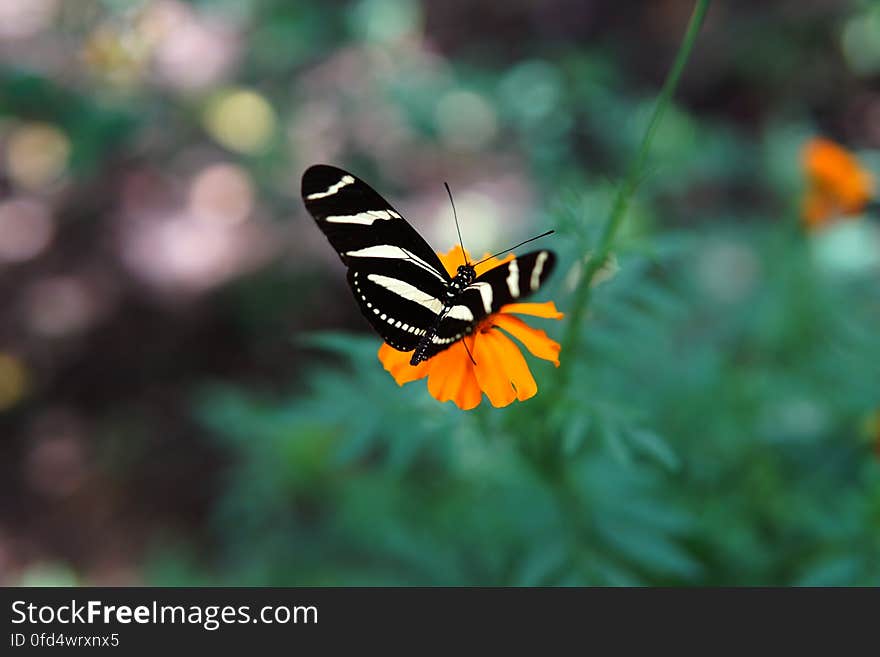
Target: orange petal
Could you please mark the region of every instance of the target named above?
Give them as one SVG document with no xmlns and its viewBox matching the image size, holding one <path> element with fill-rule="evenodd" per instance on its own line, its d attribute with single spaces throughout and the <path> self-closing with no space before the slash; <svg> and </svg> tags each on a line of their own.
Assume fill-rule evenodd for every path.
<svg viewBox="0 0 880 657">
<path fill-rule="evenodd" d="M 513 259 L 515 256 L 511 253 L 501 258 L 491 257 L 489 253 L 485 253 L 476 261 L 479 262 L 483 260 L 486 260 L 476 267 L 475 266 L 475 271 L 478 276 L 496 267 Z"/>
<path fill-rule="evenodd" d="M 457 272 L 457 267 L 464 264 L 466 260 L 470 262 L 470 255 L 467 251 L 463 251 L 459 245 L 455 245 L 446 253 L 437 253 L 438 257 L 450 276 L 454 277 Z"/>
<path fill-rule="evenodd" d="M 454 277 L 456 275 L 458 266 L 465 264 L 466 261 L 471 263 L 485 261 L 475 268 L 476 273 L 479 276 L 493 268 L 507 262 L 515 257 L 512 253 L 508 254 L 501 258 L 494 257 L 487 252 L 477 258 L 473 258 L 466 249 L 463 251 L 459 245 L 455 245 L 446 253 L 437 253 L 438 257 L 450 276 Z"/>
<path fill-rule="evenodd" d="M 521 342 L 534 356 L 553 362 L 558 368 L 560 364 L 558 357 L 561 349 L 560 344 L 548 337 L 545 331 L 533 328 L 529 326 L 519 318 L 499 313 L 494 316 L 492 320 L 495 325 L 511 334 Z"/>
<path fill-rule="evenodd" d="M 514 399 L 526 400 L 537 392 L 537 386 L 521 353 L 513 342 L 497 330 L 490 330 L 476 335 L 473 353 L 476 364 L 474 370 L 479 387 L 485 392 L 493 406 L 498 407 L 508 406 Z"/>
<path fill-rule="evenodd" d="M 476 364 L 474 368 L 476 379 L 481 389 L 485 392 L 493 406 L 500 407 L 509 405 L 516 397 L 516 393 L 504 371 L 504 346 L 495 341 L 495 337 L 500 334 L 496 331 L 490 330 L 486 332 L 479 332 L 475 337 L 473 353 Z"/>
<path fill-rule="evenodd" d="M 462 410 L 469 410 L 474 408 L 480 404 L 482 400 L 482 393 L 472 369 L 469 376 L 465 377 L 457 395 L 451 400 Z"/>
<path fill-rule="evenodd" d="M 406 383 L 420 379 L 428 375 L 430 371 L 432 360 L 425 361 L 416 366 L 410 365 L 411 353 L 396 350 L 384 342 L 378 352 L 378 356 L 384 367 L 392 376 L 400 387 Z"/>
<path fill-rule="evenodd" d="M 515 389 L 519 400 L 523 401 L 532 397 L 537 393 L 537 385 L 518 346 L 498 330 L 488 332 L 490 339 L 497 343 L 498 349 L 503 355 L 503 372 Z"/>
<path fill-rule="evenodd" d="M 499 312 L 504 313 L 523 314 L 554 319 L 562 319 L 565 315 L 558 311 L 552 301 L 540 303 L 516 303 L 508 304 L 502 307 Z"/>
<path fill-rule="evenodd" d="M 443 402 L 451 400 L 460 408 L 464 410 L 472 409 L 480 403 L 482 395 L 473 371 L 473 366 L 463 344 L 458 343 L 427 361 L 433 363 L 428 380 L 428 389 L 431 395 L 439 401 Z"/>
<path fill-rule="evenodd" d="M 525 359 L 517 346 L 505 336 L 496 331 L 501 339 L 508 343 L 510 347 L 505 360 L 505 372 L 516 390 L 518 401 L 524 401 L 532 397 L 537 393 L 538 387 Z"/>
</svg>

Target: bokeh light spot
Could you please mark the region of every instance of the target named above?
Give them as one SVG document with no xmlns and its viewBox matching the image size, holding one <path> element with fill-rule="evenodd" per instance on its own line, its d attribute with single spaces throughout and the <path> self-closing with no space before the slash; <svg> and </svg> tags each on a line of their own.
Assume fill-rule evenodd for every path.
<svg viewBox="0 0 880 657">
<path fill-rule="evenodd" d="M 865 75 L 870 75 L 880 71 L 880 5 L 874 5 L 863 13 L 848 20 L 843 29 L 841 36 L 841 44 L 844 55 L 851 69 L 858 74 Z"/>
<path fill-rule="evenodd" d="M 56 13 L 58 5 L 58 0 L 3 0 L 0 4 L 0 38 L 20 38 L 32 36 L 49 25 Z"/>
<path fill-rule="evenodd" d="M 416 2 L 412 0 L 363 0 L 355 6 L 351 14 L 351 23 L 353 31 L 366 40 L 376 42 L 394 42 L 416 31 L 422 20 L 420 9 Z"/>
<path fill-rule="evenodd" d="M 497 120 L 495 111 L 483 97 L 475 93 L 467 91 L 453 91 L 443 96 L 437 104 L 435 115 L 436 124 L 442 140 L 451 148 L 465 150 L 478 150 L 486 146 L 494 137 L 497 131 Z"/>
<path fill-rule="evenodd" d="M 48 208 L 44 203 L 30 199 L 11 199 L 0 203 L 0 262 L 14 263 L 28 260 L 38 255 L 50 244 L 54 230 L 53 224 Z"/>
<path fill-rule="evenodd" d="M 497 201 L 492 196 L 479 192 L 466 190 L 456 194 L 455 201 L 459 217 L 478 217 L 480 220 L 468 221 L 466 231 L 466 248 L 468 244 L 480 245 L 496 244 L 501 224 L 502 209 Z M 434 224 L 437 228 L 436 244 L 458 244 L 458 235 L 454 223 L 450 218 L 450 207 L 446 204 L 441 204 L 438 209 Z"/>
<path fill-rule="evenodd" d="M 58 498 L 68 496 L 75 492 L 86 477 L 86 459 L 82 436 L 78 433 L 75 425 L 55 427 L 53 431 L 42 436 L 32 444 L 26 456 L 25 467 L 28 482 L 33 489 L 46 496 Z"/>
<path fill-rule="evenodd" d="M 166 1 L 154 4 L 146 13 L 141 29 L 156 42 L 155 66 L 158 77 L 171 86 L 181 90 L 191 90 L 204 88 L 223 80 L 235 63 L 240 49 L 240 39 L 234 25 L 223 19 L 216 13 L 196 11 L 185 3 Z"/>
<path fill-rule="evenodd" d="M 69 139 L 61 130 L 51 124 L 41 123 L 25 123 L 12 132 L 7 143 L 5 162 L 8 173 L 15 183 L 29 190 L 39 190 L 57 181 L 67 168 L 71 148 Z"/>
<path fill-rule="evenodd" d="M 21 575 L 19 585 L 25 587 L 72 587 L 78 584 L 76 573 L 73 568 L 66 564 L 55 562 L 40 562 L 28 567 Z"/>
<path fill-rule="evenodd" d="M 276 128 L 276 115 L 270 104 L 262 95 L 250 90 L 237 89 L 221 93 L 209 103 L 204 116 L 204 125 L 209 134 L 219 143 L 229 149 L 247 154 L 258 153 L 266 148 Z"/>
<path fill-rule="evenodd" d="M 236 224 L 246 220 L 253 208 L 253 188 L 247 172 L 239 166 L 225 163 L 208 165 L 197 175 L 191 184 L 189 198 L 190 210 L 196 218 L 226 225 Z"/>
<path fill-rule="evenodd" d="M 26 292 L 26 318 L 29 326 L 36 333 L 45 337 L 59 337 L 82 331 L 91 324 L 96 315 L 97 305 L 93 294 L 83 281 L 73 276 L 57 276 L 38 281 L 30 285 Z"/>
<path fill-rule="evenodd" d="M 531 60 L 516 66 L 502 78 L 499 88 L 499 92 L 502 103 L 523 123 L 537 126 L 559 108 L 562 95 L 563 80 L 559 72 L 551 63 L 541 60 Z M 529 93 L 522 93 L 525 88 Z"/>
<path fill-rule="evenodd" d="M 21 361 L 8 353 L 0 352 L 0 412 L 10 409 L 18 403 L 26 394 L 28 381 L 27 369 Z"/>
<path fill-rule="evenodd" d="M 704 246 L 697 257 L 695 271 L 701 286 L 708 296 L 722 303 L 735 303 L 747 297 L 755 287 L 761 275 L 761 266 L 757 256 L 748 245 L 731 241 L 721 241 Z"/>
<path fill-rule="evenodd" d="M 843 275 L 862 275 L 880 269 L 880 229 L 866 221 L 848 221 L 835 223 L 810 242 L 818 264 L 828 272 Z"/>
</svg>

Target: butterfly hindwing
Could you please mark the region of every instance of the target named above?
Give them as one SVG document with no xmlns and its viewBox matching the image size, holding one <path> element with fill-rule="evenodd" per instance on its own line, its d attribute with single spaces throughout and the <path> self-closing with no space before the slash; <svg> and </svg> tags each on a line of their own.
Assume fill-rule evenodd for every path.
<svg viewBox="0 0 880 657">
<path fill-rule="evenodd" d="M 556 262 L 555 253 L 545 250 L 528 253 L 497 266 L 477 277 L 456 299 L 456 304 L 440 322 L 434 341 L 428 353 L 429 357 L 447 348 L 465 335 L 470 334 L 485 317 L 500 310 L 504 306 L 532 295 L 540 288 L 553 271 Z"/>
<path fill-rule="evenodd" d="M 386 201 L 367 184 L 344 170 L 326 165 L 314 165 L 303 174 L 302 194 L 306 207 L 348 268 L 348 281 L 364 315 L 386 342 L 403 351 L 413 350 L 420 338 L 437 320 L 450 279 L 436 254 L 412 226 Z"/>
<path fill-rule="evenodd" d="M 430 327 L 436 323 L 442 308 L 442 301 L 420 290 L 415 286 L 400 279 L 374 270 L 350 269 L 347 276 L 348 281 L 364 315 L 373 327 L 389 345 L 401 351 L 412 351 Z"/>
</svg>

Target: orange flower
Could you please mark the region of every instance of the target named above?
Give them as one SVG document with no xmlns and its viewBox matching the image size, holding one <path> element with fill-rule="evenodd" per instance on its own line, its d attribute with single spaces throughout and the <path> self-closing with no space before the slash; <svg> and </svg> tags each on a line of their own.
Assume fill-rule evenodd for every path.
<svg viewBox="0 0 880 657">
<path fill-rule="evenodd" d="M 863 168 L 851 153 L 832 141 L 822 138 L 812 138 L 804 147 L 802 153 L 802 163 L 807 179 L 807 189 L 803 203 L 803 220 L 808 228 L 816 229 L 841 216 L 860 214 L 874 194 L 874 179 L 870 172 Z"/>
<path fill-rule="evenodd" d="M 497 312 L 484 319 L 472 334 L 417 366 L 409 365 L 411 353 L 398 351 L 386 344 L 380 347 L 378 356 L 383 365 L 399 385 L 427 377 L 429 393 L 440 402 L 452 400 L 460 409 L 469 410 L 480 404 L 484 392 L 494 407 L 507 406 L 516 399 L 523 401 L 536 395 L 537 385 L 519 348 L 504 332 L 516 337 L 534 356 L 559 364 L 560 345 L 548 337 L 545 332 L 531 327 L 514 315 L 528 315 L 556 319 L 563 317 L 552 302 L 539 303 L 515 303 L 504 306 Z M 447 254 L 437 254 L 450 275 L 454 276 L 457 268 L 469 255 L 456 245 Z M 510 255 L 502 259 L 492 258 L 475 268 L 478 275 L 514 257 Z M 476 365 L 470 359 L 462 341 L 466 341 Z"/>
</svg>

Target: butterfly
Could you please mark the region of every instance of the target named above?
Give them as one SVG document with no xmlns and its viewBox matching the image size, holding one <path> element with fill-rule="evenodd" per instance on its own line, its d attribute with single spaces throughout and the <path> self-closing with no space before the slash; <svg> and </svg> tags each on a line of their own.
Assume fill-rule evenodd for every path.
<svg viewBox="0 0 880 657">
<path fill-rule="evenodd" d="M 475 263 L 466 262 L 459 266 L 454 277 L 450 277 L 437 255 L 420 235 L 392 206 L 367 184 L 352 174 L 330 165 L 313 165 L 304 172 L 301 189 L 304 204 L 347 268 L 347 280 L 363 314 L 387 344 L 398 350 L 413 353 L 410 364 L 417 365 L 451 346 L 476 329 L 485 318 L 507 304 L 535 293 L 550 275 L 557 261 L 554 253 L 547 250 L 534 251 L 508 261 L 476 276 Z"/>
</svg>

